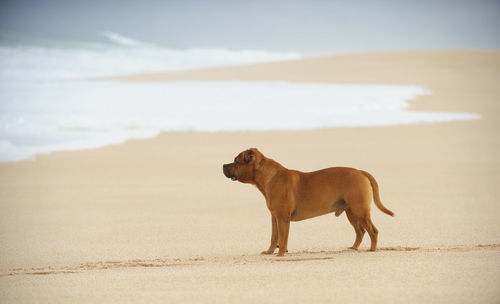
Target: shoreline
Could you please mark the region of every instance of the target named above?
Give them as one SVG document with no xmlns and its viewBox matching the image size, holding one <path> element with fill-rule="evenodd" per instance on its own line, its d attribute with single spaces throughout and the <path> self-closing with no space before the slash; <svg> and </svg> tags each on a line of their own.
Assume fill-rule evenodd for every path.
<svg viewBox="0 0 500 304">
<path fill-rule="evenodd" d="M 270 63 L 252 64 L 237 66 L 180 71 L 124 75 L 113 77 L 108 77 L 104 79 L 122 82 L 155 82 L 193 80 L 200 81 L 236 80 L 241 81 L 253 80 L 258 81 L 281 81 L 311 83 L 361 84 L 390 85 L 420 85 L 434 92 L 442 90 L 435 90 L 441 83 L 467 79 L 474 80 L 473 76 L 467 77 L 465 67 L 480 64 L 489 73 L 496 75 L 499 64 L 500 50 L 418 50 L 416 51 L 391 51 L 376 53 L 367 53 L 350 55 L 328 56 L 315 57 Z M 451 108 L 443 108 L 441 104 L 426 104 L 426 107 L 417 107 L 413 101 L 411 109 L 455 111 Z M 429 78 L 427 73 L 418 73 L 433 67 L 436 73 Z M 454 68 L 462 68 L 461 73 L 455 73 Z M 327 65 L 329 70 L 321 69 L 322 64 Z M 388 70 L 380 74 L 376 72 L 384 68 Z M 418 102 L 426 96 L 420 96 Z"/>
<path fill-rule="evenodd" d="M 253 77 L 254 70 L 260 71 L 262 75 L 270 75 L 280 69 L 288 71 L 287 75 L 282 74 L 269 77 L 268 81 L 284 83 L 290 86 L 287 90 L 291 90 L 300 94 L 304 93 L 306 89 L 302 87 L 293 88 L 293 83 L 309 84 L 358 85 L 392 86 L 396 85 L 401 86 L 408 85 L 421 87 L 424 90 L 429 90 L 433 96 L 430 97 L 423 93 L 419 93 L 411 99 L 405 101 L 409 106 L 400 109 L 400 114 L 395 116 L 391 113 L 387 118 L 394 121 L 387 126 L 393 126 L 404 125 L 412 123 L 420 124 L 435 123 L 440 123 L 439 118 L 430 116 L 441 115 L 441 122 L 446 122 L 456 120 L 472 120 L 484 118 L 485 113 L 490 113 L 489 109 L 474 109 L 470 108 L 471 103 L 466 107 L 461 108 L 456 104 L 447 106 L 446 109 L 438 109 L 436 101 L 443 96 L 446 101 L 448 95 L 459 92 L 461 88 L 447 88 L 443 91 L 441 83 L 436 82 L 450 77 L 450 73 L 445 70 L 451 68 L 457 69 L 457 60 L 460 65 L 474 57 L 479 57 L 478 62 L 488 60 L 494 63 L 500 51 L 462 50 L 449 51 L 441 50 L 435 51 L 421 50 L 419 51 L 405 51 L 385 52 L 370 54 L 362 54 L 314 57 L 296 60 L 281 61 L 272 63 L 266 63 L 246 65 L 230 67 L 223 67 L 199 70 L 157 73 L 148 74 L 130 75 L 112 78 L 104 78 L 112 81 L 137 83 L 150 81 L 159 82 L 177 81 L 179 79 L 198 82 L 202 83 L 206 81 L 226 81 L 238 83 L 252 83 L 256 81 Z M 352 82 L 339 81 L 338 75 L 345 75 L 351 73 L 350 69 L 355 69 L 361 75 L 367 74 L 364 71 L 372 71 L 374 61 L 379 66 L 385 66 L 389 71 L 392 69 L 401 70 L 401 64 L 410 65 L 408 71 L 413 71 L 408 79 L 396 81 L 392 80 L 379 81 L 385 77 L 379 77 L 375 73 L 371 76 L 362 81 Z M 308 126 L 307 122 L 302 128 L 287 128 L 285 122 L 266 122 L 271 124 L 268 129 L 261 131 L 314 130 L 328 128 L 337 128 L 354 127 L 341 123 L 343 116 L 336 117 L 332 112 L 332 116 L 320 124 L 323 126 Z M 162 120 L 150 113 L 151 114 L 142 114 L 153 120 L 152 125 L 152 130 L 139 129 L 134 131 L 136 138 L 153 138 L 158 135 L 143 136 L 153 130 L 159 134 L 173 131 L 162 131 Z M 145 98 L 153 100 L 152 105 L 159 101 L 154 101 L 161 90 L 157 90 L 154 86 L 148 89 L 134 89 L 130 92 L 134 98 L 130 99 L 130 102 L 138 98 L 136 94 L 143 94 Z M 36 154 L 33 158 L 37 155 L 57 152 L 62 151 L 72 151 L 91 148 L 100 148 L 109 144 L 100 145 L 91 144 L 91 146 L 80 143 L 72 148 L 63 148 L 62 150 L 38 153 L 34 150 L 50 150 L 50 147 L 40 146 L 33 150 Z M 108 130 L 100 135 L 103 139 L 108 138 L 110 144 L 122 144 L 135 135 L 129 134 L 129 138 L 123 140 L 123 134 L 117 134 L 113 135 L 116 131 Z M 421 76 L 416 73 L 424 67 L 427 69 L 429 64 L 434 64 L 435 73 L 433 81 L 429 81 Z M 198 118 L 199 123 L 190 124 L 196 130 L 186 130 L 190 132 L 208 132 L 203 129 L 203 119 Z M 16 152 L 25 155 L 27 152 L 16 146 L 14 146 L 8 153 L 15 155 Z M 372 118 L 373 122 L 361 127 L 380 127 L 377 125 L 384 122 L 376 122 L 381 119 Z M 316 75 L 324 73 L 321 77 L 317 78 L 317 82 L 312 83 L 306 79 L 311 75 Z M 357 120 L 362 121 L 370 117 L 369 113 L 362 114 L 361 112 L 355 116 L 360 116 Z M 349 95 L 342 97 L 342 94 L 337 93 L 332 95 L 335 101 L 346 97 L 350 100 Z M 231 131 L 255 131 L 251 125 L 245 130 L 244 126 Z M 312 72 L 310 69 L 308 74 L 303 72 L 312 65 L 317 65 Z M 371 115 L 388 115 L 389 113 L 374 111 Z M 81 136 L 75 133 L 73 136 L 77 144 Z M 328 69 L 319 68 L 318 61 L 323 65 L 328 66 Z M 185 98 L 187 102 L 190 102 L 191 95 L 189 93 Z M 464 76 L 454 72 L 455 79 Z M 180 127 L 174 123 L 170 128 L 177 129 Z M 344 61 L 356 64 L 351 67 L 347 65 Z M 243 89 L 238 85 L 235 92 L 239 92 Z M 116 89 L 108 92 L 114 97 Z M 288 100 L 292 97 L 282 96 L 281 99 Z M 306 74 L 306 77 L 299 77 L 293 76 Z M 448 58 L 453 58 L 455 60 L 450 63 Z M 319 105 L 323 101 L 319 100 L 315 100 Z M 139 119 L 139 126 L 142 121 L 147 118 Z M 133 125 L 136 124 L 135 120 L 129 122 Z M 149 91 L 156 92 L 156 93 L 145 94 Z M 439 87 L 438 91 L 434 90 L 433 87 Z M 232 115 L 238 114 L 227 110 Z M 256 90 L 262 91 L 262 88 L 257 87 Z M 323 88 L 323 90 L 329 91 L 332 89 Z M 119 136 L 120 140 L 116 140 L 115 136 Z M 464 66 L 471 66 L 470 62 Z M 307 117 L 298 116 L 307 120 Z M 59 134 L 56 136 L 64 136 L 64 134 Z M 387 93 L 382 93 L 388 98 Z M 408 111 L 413 113 L 403 114 Z M 426 102 L 427 100 L 434 101 L 434 102 Z M 375 74 L 377 81 L 373 78 Z M 20 158 L 13 156 L 9 158 Z M 419 60 L 412 60 L 417 57 Z M 212 78 L 207 79 L 207 75 Z M 264 87 L 264 91 L 269 90 Z M 232 93 L 237 95 L 242 93 Z M 458 98 L 463 98 L 463 96 L 458 96 Z M 404 120 L 402 115 L 406 115 Z M 124 130 L 125 134 L 129 131 Z M 341 92 L 346 90 L 342 88 Z M 303 100 L 307 97 L 301 97 Z M 330 70 L 334 71 L 333 75 Z M 172 118 L 166 117 L 167 120 Z M 463 66 L 461 70 L 465 70 Z"/>
</svg>

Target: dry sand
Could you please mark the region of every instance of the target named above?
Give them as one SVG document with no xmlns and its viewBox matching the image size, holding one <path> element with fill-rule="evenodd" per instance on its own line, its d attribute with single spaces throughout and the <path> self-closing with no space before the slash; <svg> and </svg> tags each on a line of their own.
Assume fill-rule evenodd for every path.
<svg viewBox="0 0 500 304">
<path fill-rule="evenodd" d="M 90 150 L 54 153 L 31 161 L 0 164 L 0 303 L 37 302 L 45 303 L 112 302 L 150 303 L 179 302 L 338 302 L 459 302 L 500 303 L 500 135 L 500 51 L 444 50 L 351 55 L 186 72 L 152 74 L 117 78 L 124 81 L 211 80 L 276 80 L 319 82 L 422 85 L 433 92 L 412 102 L 412 110 L 459 111 L 480 113 L 482 120 L 393 127 L 334 129 L 286 132 L 168 133 L 147 140 L 131 140 L 125 144 Z M 289 255 L 282 258 L 258 255 L 269 244 L 270 218 L 261 194 L 253 187 L 228 180 L 222 175 L 221 165 L 232 160 L 236 153 L 251 146 L 257 147 L 268 156 L 291 168 L 308 171 L 330 166 L 351 166 L 368 170 L 379 180 L 382 202 L 397 214 L 393 219 L 372 207 L 373 220 L 379 231 L 379 252 L 367 252 L 370 240 L 366 235 L 359 252 L 345 249 L 354 242 L 354 231 L 345 217 L 324 216 L 290 225 Z"/>
</svg>

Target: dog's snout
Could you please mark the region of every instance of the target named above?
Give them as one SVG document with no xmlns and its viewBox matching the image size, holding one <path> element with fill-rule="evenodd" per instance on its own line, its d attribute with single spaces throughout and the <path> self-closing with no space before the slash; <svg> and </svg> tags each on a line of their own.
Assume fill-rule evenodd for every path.
<svg viewBox="0 0 500 304">
<path fill-rule="evenodd" d="M 231 164 L 224 164 L 223 167 L 223 172 L 226 177 L 229 178 L 234 181 L 235 180 L 237 180 L 236 175 L 235 177 L 234 172 L 230 172 L 232 171 L 230 167 L 235 164 L 233 163 Z"/>
<path fill-rule="evenodd" d="M 223 172 L 225 176 L 229 178 L 230 176 L 228 169 L 229 164 L 224 164 L 223 167 Z"/>
</svg>

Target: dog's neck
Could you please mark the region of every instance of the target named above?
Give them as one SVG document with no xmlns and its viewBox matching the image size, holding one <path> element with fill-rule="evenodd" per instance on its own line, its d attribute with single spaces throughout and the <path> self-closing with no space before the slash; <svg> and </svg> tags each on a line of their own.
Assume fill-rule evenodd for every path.
<svg viewBox="0 0 500 304">
<path fill-rule="evenodd" d="M 269 158 L 263 158 L 260 163 L 255 170 L 255 185 L 267 199 L 267 190 L 264 185 L 270 185 L 269 181 L 279 172 L 287 169 L 277 162 Z"/>
</svg>

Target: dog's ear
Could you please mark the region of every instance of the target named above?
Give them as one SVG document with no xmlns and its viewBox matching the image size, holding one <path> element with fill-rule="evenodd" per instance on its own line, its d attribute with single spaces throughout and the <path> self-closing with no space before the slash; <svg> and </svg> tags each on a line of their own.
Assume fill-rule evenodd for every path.
<svg viewBox="0 0 500 304">
<path fill-rule="evenodd" d="M 254 160 L 255 156 L 254 151 L 250 149 L 251 150 L 247 150 L 244 155 L 244 162 L 246 163 L 250 163 Z"/>
</svg>

